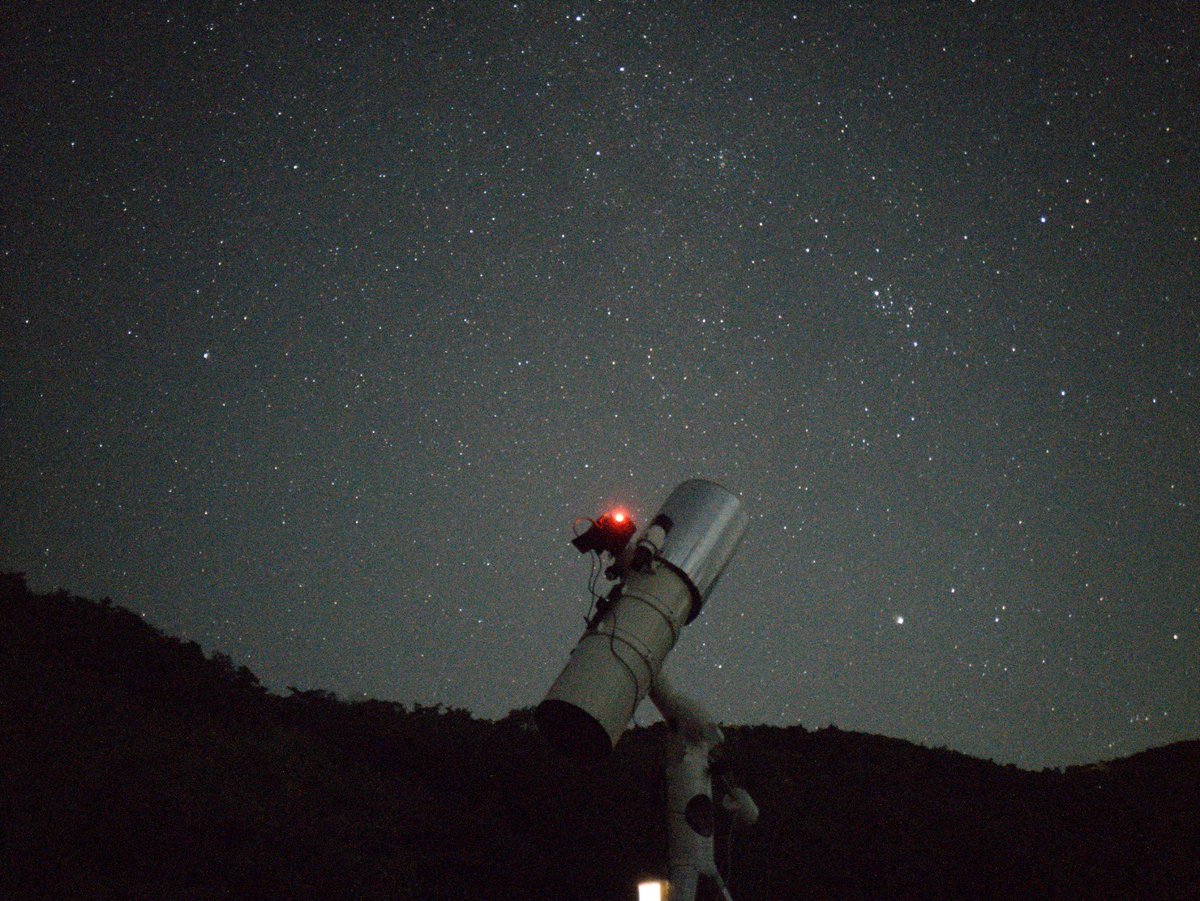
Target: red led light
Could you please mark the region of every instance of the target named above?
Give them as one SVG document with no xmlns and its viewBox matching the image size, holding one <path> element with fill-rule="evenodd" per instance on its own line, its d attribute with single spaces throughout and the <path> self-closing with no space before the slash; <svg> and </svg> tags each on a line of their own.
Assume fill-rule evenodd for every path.
<svg viewBox="0 0 1200 901">
<path fill-rule="evenodd" d="M 626 514 L 621 511 L 617 511 L 613 513 L 612 517 L 615 522 L 619 524 L 624 522 L 626 518 Z"/>
</svg>

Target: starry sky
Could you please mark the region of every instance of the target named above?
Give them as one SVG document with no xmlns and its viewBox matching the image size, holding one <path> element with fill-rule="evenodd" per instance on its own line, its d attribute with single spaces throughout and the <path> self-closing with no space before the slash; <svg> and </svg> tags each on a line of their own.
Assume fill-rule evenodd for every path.
<svg viewBox="0 0 1200 901">
<path fill-rule="evenodd" d="M 1200 172 L 1200 26 L 1188 4 L 1113 4 L 585 3 L 23 4 L 3 17 L 0 155 L 0 567 L 27 572 L 32 587 L 111 597 L 163 628 L 246 663 L 269 684 L 466 708 L 489 719 L 539 702 L 582 630 L 589 564 L 568 545 L 573 521 L 621 503 L 644 523 L 682 479 L 713 478 L 743 497 L 752 525 L 726 576 L 667 664 L 676 681 L 726 721 L 866 730 L 1033 768 L 1096 761 L 1200 734 Z"/>
</svg>

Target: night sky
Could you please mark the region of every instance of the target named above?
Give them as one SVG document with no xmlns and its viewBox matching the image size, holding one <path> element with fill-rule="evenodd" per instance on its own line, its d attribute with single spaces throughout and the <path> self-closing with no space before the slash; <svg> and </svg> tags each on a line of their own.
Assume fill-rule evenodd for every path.
<svg viewBox="0 0 1200 901">
<path fill-rule="evenodd" d="M 27 572 L 32 587 L 111 597 L 165 630 L 230 654 L 269 684 L 466 708 L 489 719 L 540 701 L 584 626 L 588 563 L 569 546 L 573 520 L 622 503 L 644 522 L 682 479 L 713 478 L 743 496 L 752 524 L 724 579 L 667 663 L 676 681 L 726 721 L 862 729 L 1031 767 L 1098 761 L 1200 734 L 1200 58 L 1200 25 L 1190 4 L 963 3 L 928 4 L 179 4 L 20 4 L 4 15 L 0 147 L 0 568 Z"/>
</svg>

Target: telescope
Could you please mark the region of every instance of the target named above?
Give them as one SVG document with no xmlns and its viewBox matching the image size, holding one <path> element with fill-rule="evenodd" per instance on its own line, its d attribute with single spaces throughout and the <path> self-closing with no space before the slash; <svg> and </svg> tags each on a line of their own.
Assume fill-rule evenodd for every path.
<svg viewBox="0 0 1200 901">
<path fill-rule="evenodd" d="M 676 690 L 661 671 L 666 657 L 678 641 L 682 628 L 699 614 L 743 536 L 749 520 L 739 499 L 720 485 L 706 480 L 689 480 L 675 489 L 646 529 L 639 534 L 630 516 L 620 508 L 601 515 L 571 541 L 579 552 L 595 555 L 589 588 L 596 609 L 566 665 L 535 712 L 535 722 L 550 744 L 566 755 L 583 759 L 608 755 L 648 693 L 669 728 L 666 774 L 670 880 L 646 880 L 639 885 L 639 901 L 660 901 L 665 890 L 671 901 L 694 901 L 702 881 L 711 882 L 724 901 L 733 901 L 715 863 L 715 780 L 722 810 L 731 815 L 733 827 L 753 825 L 759 810 L 750 795 L 713 766 L 713 751 L 725 740 L 720 727 L 699 702 Z M 602 598 L 593 588 L 607 557 L 612 562 L 602 571 L 617 584 Z"/>
<path fill-rule="evenodd" d="M 535 713 L 535 722 L 550 744 L 565 755 L 581 759 L 602 757 L 610 753 L 654 683 L 683 628 L 697 617 L 746 531 L 748 517 L 739 498 L 715 482 L 695 478 L 678 485 L 631 547 L 637 529 L 625 511 L 613 511 L 592 522 L 591 527 L 572 541 L 579 551 L 613 559 L 605 573 L 618 581 L 607 597 L 601 598 L 570 658 Z"/>
</svg>

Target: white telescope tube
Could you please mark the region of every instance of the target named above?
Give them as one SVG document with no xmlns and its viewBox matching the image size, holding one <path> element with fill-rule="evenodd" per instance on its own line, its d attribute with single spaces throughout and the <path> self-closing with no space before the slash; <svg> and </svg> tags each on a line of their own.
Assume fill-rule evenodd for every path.
<svg viewBox="0 0 1200 901">
<path fill-rule="evenodd" d="M 685 582 L 667 567 L 657 567 L 653 573 L 630 573 L 619 601 L 581 637 L 567 664 L 534 714 L 539 728 L 560 751 L 574 757 L 604 756 L 612 750 L 657 674 L 667 654 L 675 644 L 692 607 L 692 597 Z"/>
</svg>

